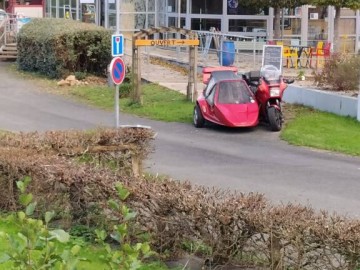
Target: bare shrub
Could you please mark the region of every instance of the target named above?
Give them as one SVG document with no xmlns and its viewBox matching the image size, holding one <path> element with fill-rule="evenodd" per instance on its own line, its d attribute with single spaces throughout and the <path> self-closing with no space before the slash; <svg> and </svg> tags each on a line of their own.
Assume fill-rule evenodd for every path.
<svg viewBox="0 0 360 270">
<path fill-rule="evenodd" d="M 164 254 L 170 254 L 174 257 L 181 256 L 184 243 L 201 243 L 206 251 L 204 259 L 213 265 L 229 263 L 260 264 L 271 269 L 305 269 L 354 270 L 360 267 L 360 221 L 325 212 L 317 213 L 310 207 L 298 205 L 272 205 L 260 194 L 245 194 L 212 188 L 194 186 L 187 182 L 174 181 L 170 179 L 145 179 L 122 173 L 111 166 L 95 162 L 95 158 L 113 158 L 117 160 L 132 150 L 144 158 L 151 149 L 150 142 L 154 134 L 148 130 L 105 130 L 101 129 L 94 132 L 51 132 L 43 134 L 34 133 L 2 135 L 0 143 L 0 210 L 18 210 L 17 199 L 18 195 L 15 186 L 16 180 L 29 175 L 32 179 L 29 189 L 38 203 L 38 211 L 56 210 L 62 223 L 80 222 L 88 224 L 110 226 L 114 218 L 108 207 L 108 199 L 115 196 L 114 184 L 119 181 L 132 193 L 125 202 L 138 213 L 135 226 L 129 231 L 135 233 L 137 227 L 150 233 L 152 240 L 152 248 Z M 90 155 L 90 163 L 79 162 L 78 157 L 86 153 Z"/>
<path fill-rule="evenodd" d="M 360 69 L 360 56 L 350 57 L 347 55 L 336 53 L 331 56 L 327 61 L 325 61 L 324 67 L 320 72 L 314 71 L 314 79 L 317 84 L 321 86 L 326 86 L 330 87 L 330 89 L 338 91 L 347 90 L 355 90 L 358 88 Z"/>
</svg>

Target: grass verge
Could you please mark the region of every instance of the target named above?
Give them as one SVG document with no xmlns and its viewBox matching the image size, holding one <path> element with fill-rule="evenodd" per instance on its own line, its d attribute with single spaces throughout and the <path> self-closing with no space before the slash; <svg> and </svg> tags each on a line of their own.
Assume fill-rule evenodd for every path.
<svg viewBox="0 0 360 270">
<path fill-rule="evenodd" d="M 120 98 L 120 110 L 123 112 L 162 121 L 171 122 L 176 122 L 191 123 L 192 119 L 192 113 L 194 105 L 192 102 L 186 100 L 186 97 L 180 93 L 161 86 L 157 84 L 144 84 L 142 86 L 143 96 L 142 94 L 143 101 L 143 105 L 132 103 L 130 98 Z M 112 110 L 114 106 L 114 88 L 94 86 L 81 86 L 77 87 L 74 87 L 68 92 L 72 95 L 90 104 L 103 109 Z M 120 85 L 120 93 L 122 87 Z"/>
<path fill-rule="evenodd" d="M 309 108 L 294 105 L 286 108 L 287 109 L 292 110 L 295 116 L 285 125 L 285 128 L 281 134 L 281 138 L 293 145 L 304 146 L 344 153 L 356 156 L 360 156 L 360 122 L 353 118 L 339 116 L 334 114 L 322 112 Z"/>
</svg>

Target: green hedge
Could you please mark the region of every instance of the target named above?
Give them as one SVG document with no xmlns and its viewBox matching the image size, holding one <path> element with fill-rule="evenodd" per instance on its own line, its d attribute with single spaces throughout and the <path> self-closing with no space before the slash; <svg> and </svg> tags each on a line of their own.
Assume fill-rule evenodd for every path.
<svg viewBox="0 0 360 270">
<path fill-rule="evenodd" d="M 41 19 L 35 19 L 22 27 L 18 37 L 18 66 L 21 70 L 38 72 L 52 78 L 59 78 L 75 72 L 83 72 L 101 75 L 105 75 L 107 66 L 111 60 L 111 32 L 101 27 L 91 24 L 83 23 L 71 20 L 43 18 Z"/>
</svg>

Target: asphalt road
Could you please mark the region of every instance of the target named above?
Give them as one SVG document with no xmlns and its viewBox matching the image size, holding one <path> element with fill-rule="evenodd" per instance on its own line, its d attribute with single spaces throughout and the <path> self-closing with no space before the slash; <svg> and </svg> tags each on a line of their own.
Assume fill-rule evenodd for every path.
<svg viewBox="0 0 360 270">
<path fill-rule="evenodd" d="M 230 129 L 215 127 L 196 129 L 191 124 L 164 123 L 121 114 L 120 119 L 121 124 L 139 124 L 151 126 L 157 133 L 154 152 L 146 163 L 146 170 L 163 175 L 167 175 L 179 180 L 188 180 L 196 184 L 215 186 L 228 189 L 236 189 L 243 192 L 260 192 L 276 203 L 296 203 L 309 204 L 318 209 L 324 209 L 355 217 L 360 217 L 360 158 L 351 157 L 327 152 L 289 146 L 278 138 L 278 133 L 274 133 L 261 126 L 251 129 Z M 56 95 L 44 93 L 32 82 L 26 81 L 7 72 L 6 63 L 0 62 L 0 129 L 16 131 L 36 131 L 74 129 L 87 129 L 99 126 L 113 126 L 114 114 L 89 107 Z"/>
</svg>

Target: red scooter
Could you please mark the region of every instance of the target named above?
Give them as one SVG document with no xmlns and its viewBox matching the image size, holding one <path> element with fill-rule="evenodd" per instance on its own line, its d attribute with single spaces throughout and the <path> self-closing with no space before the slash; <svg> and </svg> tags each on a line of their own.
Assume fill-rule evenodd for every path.
<svg viewBox="0 0 360 270">
<path fill-rule="evenodd" d="M 264 65 L 260 71 L 253 71 L 243 74 L 242 75 L 255 95 L 257 101 L 259 105 L 259 120 L 265 122 L 269 124 L 272 131 L 280 131 L 282 127 L 283 120 L 283 116 L 281 106 L 282 97 L 284 92 L 288 85 L 294 82 L 294 80 L 286 79 L 282 77 L 281 73 L 275 66 L 269 65 Z"/>
</svg>

